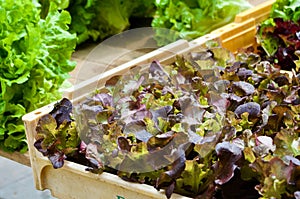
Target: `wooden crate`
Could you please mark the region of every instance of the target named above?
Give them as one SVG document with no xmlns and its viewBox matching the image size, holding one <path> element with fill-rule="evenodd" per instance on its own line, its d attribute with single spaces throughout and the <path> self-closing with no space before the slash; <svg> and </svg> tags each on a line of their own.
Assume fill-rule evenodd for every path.
<svg viewBox="0 0 300 199">
<path fill-rule="evenodd" d="M 171 61 L 167 59 L 167 55 L 160 52 L 165 51 L 169 51 L 168 56 L 171 60 L 173 52 L 178 52 L 182 49 L 186 49 L 189 45 L 187 41 L 181 40 L 167 47 L 169 49 L 162 49 L 154 51 L 147 55 L 145 52 L 135 51 L 114 63 L 114 69 L 101 75 L 93 75 L 96 74 L 100 64 L 92 60 L 86 60 L 87 56 L 96 48 L 97 44 L 91 44 L 83 46 L 74 53 L 72 57 L 73 60 L 77 61 L 78 65 L 75 70 L 71 72 L 70 82 L 75 86 L 68 89 L 64 92 L 64 96 L 71 99 L 78 98 L 88 92 L 92 91 L 93 89 L 101 84 L 100 79 L 102 82 L 115 73 L 120 73 L 129 67 L 146 63 L 155 59 L 161 60 L 163 55 L 166 62 Z M 221 45 L 233 51 L 237 49 L 236 46 L 240 46 L 242 47 L 255 45 L 255 38 L 251 36 L 255 33 L 255 25 L 264 19 L 268 17 L 270 9 L 275 0 L 248 0 L 254 7 L 239 14 L 235 17 L 235 21 L 218 29 L 210 34 L 190 42 L 190 49 L 197 47 L 205 41 L 212 39 L 217 39 L 220 41 Z M 30 156 L 28 152 L 24 154 L 17 152 L 11 153 L 5 152 L 0 150 L 0 156 L 4 157 L 25 165 L 30 167 Z M 84 62 L 88 62 L 91 66 L 86 69 L 87 74 L 83 75 L 77 74 L 83 65 L 88 63 Z M 112 53 L 116 50 L 120 51 L 123 49 L 109 49 Z M 124 64 L 120 67 L 115 67 L 116 64 Z M 244 36 L 240 38 L 239 34 Z M 247 39 L 242 38 L 247 36 Z"/>
<path fill-rule="evenodd" d="M 166 197 L 163 191 L 158 191 L 153 187 L 143 184 L 137 184 L 128 182 L 121 180 L 118 176 L 105 172 L 101 175 L 97 175 L 90 172 L 85 171 L 86 167 L 66 160 L 63 168 L 58 169 L 54 169 L 48 159 L 36 150 L 33 146 L 35 141 L 34 136 L 36 132 L 35 128 L 40 117 L 50 112 L 53 108 L 54 102 L 53 103 L 36 110 L 23 116 L 23 117 L 29 149 L 30 158 L 36 189 L 41 190 L 47 189 L 51 190 L 52 195 L 59 198 L 63 198 L 67 199 L 72 198 L 87 198 L 104 199 L 110 198 L 125 199 L 164 199 Z M 118 74 L 122 74 L 132 67 L 137 65 L 151 62 L 154 59 L 172 61 L 178 53 L 189 48 L 188 41 L 181 40 L 140 57 L 111 70 L 101 75 L 101 79 L 96 78 L 89 81 L 81 87 L 80 96 L 73 100 L 79 102 L 86 94 L 86 88 L 95 88 L 95 85 L 99 87 L 104 83 L 106 79 Z M 172 199 L 189 199 L 177 194 L 173 194 Z M 69 96 L 74 97 L 71 92 Z"/>
<path fill-rule="evenodd" d="M 35 140 L 34 137 L 36 133 L 35 129 L 38 121 L 41 116 L 50 112 L 53 107 L 53 103 L 25 115 L 23 119 L 26 129 L 26 133 L 28 141 L 30 158 L 32 168 L 36 187 L 39 190 L 49 189 L 53 196 L 64 199 L 75 198 L 89 198 L 106 199 L 110 198 L 123 199 L 138 199 L 142 198 L 149 199 L 158 199 L 166 198 L 163 191 L 158 191 L 153 187 L 146 185 L 127 182 L 112 174 L 104 172 L 103 174 L 98 175 L 85 171 L 86 167 L 69 161 L 65 161 L 65 165 L 60 169 L 54 169 L 48 159 L 40 154 L 33 146 Z M 258 13 L 262 12 L 264 16 L 256 14 L 250 17 L 246 17 L 244 21 L 231 23 L 209 34 L 189 42 L 187 46 L 186 41 L 180 41 L 165 48 L 164 51 L 158 51 L 152 52 L 129 62 L 121 65 L 103 74 L 83 83 L 78 88 L 76 95 L 71 92 L 67 94 L 75 101 L 79 100 L 92 88 L 99 87 L 109 78 L 114 75 L 124 73 L 132 67 L 139 64 L 148 63 L 156 58 L 164 64 L 173 62 L 178 54 L 182 55 L 198 48 L 210 40 L 215 40 L 220 42 L 220 44 L 234 52 L 241 48 L 256 45 L 255 34 L 257 24 L 267 17 L 273 0 L 267 2 L 262 6 L 258 7 L 259 10 L 253 9 L 251 13 Z M 182 198 L 183 199 L 188 198 L 177 194 L 173 194 L 172 199 Z"/>
</svg>

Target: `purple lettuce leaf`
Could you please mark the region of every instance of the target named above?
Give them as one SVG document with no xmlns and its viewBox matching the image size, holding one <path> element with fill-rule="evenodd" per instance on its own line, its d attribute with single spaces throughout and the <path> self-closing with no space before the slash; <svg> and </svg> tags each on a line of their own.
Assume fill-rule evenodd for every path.
<svg viewBox="0 0 300 199">
<path fill-rule="evenodd" d="M 215 164 L 214 166 L 216 174 L 216 178 L 215 183 L 221 185 L 229 181 L 234 175 L 234 171 L 237 167 L 237 163 L 236 163 L 241 157 L 242 159 L 242 149 L 238 146 L 233 143 L 227 142 L 223 142 L 217 144 L 215 149 L 217 154 L 218 160 Z"/>
</svg>

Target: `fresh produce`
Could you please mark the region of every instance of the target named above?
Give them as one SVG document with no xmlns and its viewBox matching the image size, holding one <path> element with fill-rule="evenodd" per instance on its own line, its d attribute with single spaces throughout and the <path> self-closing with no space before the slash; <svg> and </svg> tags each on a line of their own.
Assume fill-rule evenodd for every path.
<svg viewBox="0 0 300 199">
<path fill-rule="evenodd" d="M 248 1 L 244 0 L 238 0 L 234 1 L 230 0 L 216 0 L 212 1 L 202 0 L 183 0 L 185 1 L 177 0 L 156 0 L 155 4 L 157 8 L 152 23 L 152 27 L 157 28 L 156 34 L 156 39 L 159 46 L 172 42 L 176 39 L 180 38 L 189 39 L 193 39 L 197 37 L 202 36 L 210 32 L 215 29 L 224 25 L 234 20 L 235 15 L 251 7 L 251 5 Z M 166 37 L 166 29 L 167 29 L 168 34 Z"/>
<path fill-rule="evenodd" d="M 90 39 L 94 41 L 100 41 L 119 33 L 129 28 L 130 24 L 129 17 L 150 17 L 154 11 L 154 5 L 153 1 L 149 0 L 139 0 L 135 1 L 127 0 L 76 0 L 69 0 L 65 1 L 56 1 L 60 8 L 69 11 L 72 17 L 72 21 L 70 25 L 70 33 L 77 33 L 77 43 L 80 44 L 85 42 Z M 52 0 L 40 0 L 43 6 L 43 13 L 47 13 L 49 3 Z"/>
<path fill-rule="evenodd" d="M 59 12 L 53 3 L 49 8 L 49 12 L 44 20 L 40 18 L 40 13 L 39 4 L 34 1 L 28 0 L 24 1 L 2 0 L 0 2 L 0 39 L 0 102 L 0 149 L 8 151 L 19 151 L 23 152 L 27 151 L 27 146 L 24 127 L 21 117 L 27 112 L 32 111 L 57 99 L 61 98 L 60 87 L 69 76 L 68 74 L 75 66 L 75 62 L 70 61 L 71 54 L 74 50 L 76 43 L 76 36 L 68 32 L 68 25 L 71 20 L 69 13 L 65 11 Z"/>
<path fill-rule="evenodd" d="M 72 156 L 77 149 L 79 142 L 79 136 L 75 128 L 75 122 L 71 120 L 70 114 L 72 111 L 72 105 L 70 101 L 66 99 L 62 99 L 59 105 L 56 105 L 54 109 L 50 113 L 46 115 L 40 120 L 36 130 L 41 133 L 36 137 L 37 141 L 34 145 L 38 148 L 42 146 L 38 145 L 41 144 L 40 141 L 43 141 L 43 145 L 50 146 L 46 150 L 42 150 L 43 155 L 48 156 L 53 164 L 54 168 L 59 168 L 63 166 L 63 162 L 67 155 Z"/>
<path fill-rule="evenodd" d="M 135 69 L 126 76 L 116 77 L 107 82 L 106 86 L 75 107 L 71 114 L 72 104 L 68 102 L 68 111 L 60 110 L 60 115 L 68 120 L 49 120 L 49 115 L 43 116 L 38 122 L 36 148 L 48 156 L 55 167 L 62 166 L 66 154 L 64 150 L 72 149 L 70 157 L 81 164 L 82 159 L 92 172 L 100 173 L 104 171 L 117 173 L 121 178 L 130 181 L 150 184 L 158 189 L 165 188 L 168 199 L 173 192 L 192 197 L 205 198 L 239 198 L 247 194 L 250 198 L 257 198 L 261 196 L 265 198 L 293 198 L 299 188 L 300 151 L 299 126 L 300 119 L 299 108 L 300 104 L 299 91 L 300 87 L 299 78 L 276 68 L 266 60 L 261 60 L 259 56 L 250 52 L 238 54 L 235 59 L 229 52 L 221 48 L 210 48 L 209 50 L 190 53 L 186 58 L 179 57 L 174 64 L 163 67 L 157 62 L 152 62 L 148 70 Z M 76 142 L 70 147 L 59 150 L 62 143 L 59 139 L 65 137 L 71 138 L 80 135 L 81 143 Z M 72 128 L 73 135 L 58 134 L 67 122 L 71 125 L 76 125 L 77 132 Z M 57 104 L 54 113 L 59 107 L 66 108 L 65 104 Z M 70 113 L 74 119 L 70 121 Z M 57 126 L 58 130 L 50 130 Z M 58 136 L 59 140 L 52 140 Z"/>
<path fill-rule="evenodd" d="M 300 54 L 299 49 L 300 51 L 300 8 L 299 1 L 295 0 L 289 0 L 285 1 L 281 0 L 277 0 L 274 4 L 272 8 L 270 18 L 261 23 L 259 27 L 258 35 L 258 39 L 263 49 L 262 53 L 266 54 L 269 60 L 276 65 L 282 69 L 286 69 L 288 70 L 295 69 L 299 71 L 300 67 L 299 61 L 295 62 L 293 61 L 299 59 Z"/>
<path fill-rule="evenodd" d="M 193 0 L 188 1 L 174 0 L 139 0 L 135 1 L 125 0 L 86 0 L 70 1 L 72 0 L 61 1 L 55 0 L 56 4 L 62 9 L 69 11 L 72 17 L 72 21 L 70 27 L 70 32 L 77 34 L 78 39 L 77 43 L 80 44 L 90 41 L 100 41 L 126 30 L 132 26 L 137 27 L 151 26 L 155 29 L 156 33 L 155 37 L 157 41 L 158 46 L 162 46 L 174 41 L 179 38 L 192 39 L 203 35 L 209 32 L 232 21 L 236 14 L 251 7 L 251 4 L 246 0 L 239 0 L 235 1 L 227 0 L 207 1 L 203 0 L 199 1 Z M 43 6 L 42 7 L 43 13 L 47 13 L 50 0 L 39 0 Z M 137 24 L 133 22 L 144 23 L 143 25 Z M 150 23 L 145 25 L 145 22 Z"/>
<path fill-rule="evenodd" d="M 293 57 L 288 61 L 295 64 L 291 67 L 283 66 L 277 53 L 268 54 L 261 45 L 258 49 L 245 49 L 234 55 L 221 47 L 211 47 L 191 52 L 184 56 L 179 56 L 174 63 L 163 67 L 158 61 L 153 61 L 148 68 L 134 68 L 126 75 L 114 77 L 106 82 L 105 87 L 88 96 L 86 100 L 74 106 L 66 98 L 59 102 L 51 113 L 41 117 L 38 123 L 35 147 L 50 159 L 55 168 L 62 167 L 65 159 L 86 165 L 91 172 L 100 173 L 104 171 L 113 173 L 125 180 L 152 185 L 159 190 L 164 188 L 166 196 L 170 198 L 173 192 L 195 198 L 287 198 L 299 198 L 300 194 L 300 127 L 300 77 L 298 64 L 297 37 L 298 31 L 290 34 L 293 42 L 282 43 L 278 45 L 290 45 L 294 54 L 285 54 Z M 257 39 L 261 43 L 270 35 L 258 31 Z M 299 27 L 299 22 L 293 22 L 293 29 Z M 67 125 L 71 125 L 70 132 L 64 129 Z M 271 31 L 271 36 L 278 31 Z M 281 20 L 274 17 L 274 21 Z"/>
</svg>

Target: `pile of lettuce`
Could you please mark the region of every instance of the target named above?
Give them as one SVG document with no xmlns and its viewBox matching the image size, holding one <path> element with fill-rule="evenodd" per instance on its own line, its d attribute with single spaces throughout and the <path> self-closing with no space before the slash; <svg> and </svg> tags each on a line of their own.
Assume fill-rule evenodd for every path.
<svg viewBox="0 0 300 199">
<path fill-rule="evenodd" d="M 262 49 L 261 56 L 268 57 L 268 60 L 272 63 L 283 69 L 290 70 L 293 68 L 299 70 L 300 68 L 300 61 L 294 62 L 294 60 L 298 60 L 300 56 L 300 16 L 300 6 L 299 1 L 295 0 L 278 0 L 273 4 L 270 16 L 270 18 L 261 23 L 258 28 L 259 28 L 258 32 L 257 37 Z"/>
<path fill-rule="evenodd" d="M 204 35 L 228 23 L 233 21 L 235 16 L 242 11 L 251 8 L 251 4 L 246 0 L 216 0 L 212 1 L 202 0 L 155 0 L 156 12 L 153 20 L 151 26 L 157 29 L 157 33 L 156 38 L 159 45 L 164 45 L 175 40 L 179 38 L 189 39 L 193 39 Z M 165 28 L 173 31 L 174 34 L 170 33 L 166 36 L 165 30 L 160 28 Z"/>
<path fill-rule="evenodd" d="M 71 14 L 72 20 L 70 26 L 70 33 L 76 33 L 77 37 L 77 43 L 81 44 L 89 40 L 96 41 L 101 41 L 109 37 L 119 33 L 129 28 L 130 24 L 130 19 L 133 17 L 141 17 L 146 18 L 152 16 L 155 9 L 154 1 L 150 0 L 139 0 L 137 1 L 127 0 L 71 0 L 61 1 L 57 0 L 56 3 L 60 8 L 66 10 Z M 39 0 L 42 5 L 43 13 L 47 13 L 50 0 Z"/>
<path fill-rule="evenodd" d="M 69 76 L 68 73 L 75 68 L 75 62 L 69 61 L 73 52 L 76 44 L 76 35 L 68 33 L 68 25 L 71 20 L 69 13 L 65 11 L 59 12 L 54 4 L 49 7 L 49 11 L 45 19 L 40 19 L 40 6 L 37 2 L 29 0 L 24 1 L 2 0 L 0 2 L 0 88 L 0 149 L 7 151 L 19 151 L 23 152 L 27 151 L 27 146 L 24 127 L 21 117 L 26 113 L 61 98 L 60 87 Z"/>
<path fill-rule="evenodd" d="M 148 184 L 163 190 L 169 199 L 173 192 L 196 198 L 241 198 L 246 195 L 250 198 L 293 198 L 299 196 L 300 154 L 299 124 L 300 120 L 300 80 L 298 74 L 293 74 L 281 70 L 252 52 L 240 53 L 235 57 L 223 48 L 215 47 L 204 50 L 200 50 L 178 58 L 173 64 L 162 67 L 156 60 L 146 69 L 135 68 L 126 75 L 114 77 L 107 82 L 104 88 L 87 97 L 87 99 L 74 107 L 71 102 L 65 99 L 57 104 L 52 112 L 42 117 L 38 122 L 35 147 L 50 159 L 55 168 L 61 168 L 66 158 L 88 166 L 88 170 L 96 173 L 111 172 L 128 181 Z"/>
<path fill-rule="evenodd" d="M 275 35 L 279 42 L 279 48 L 295 49 L 291 51 L 283 50 L 285 57 L 292 56 L 288 63 L 295 63 L 291 66 L 281 65 L 280 53 L 268 54 L 261 45 L 257 50 L 245 49 L 234 56 L 224 48 L 214 47 L 198 50 L 177 58 L 175 62 L 165 67 L 155 60 L 147 67 L 136 67 L 123 76 L 117 76 L 107 81 L 105 87 L 88 96 L 86 100 L 74 106 L 67 98 L 55 105 L 54 110 L 40 119 L 36 128 L 37 132 L 35 147 L 42 153 L 49 158 L 55 168 L 62 168 L 65 158 L 87 166 L 87 170 L 97 173 L 104 171 L 114 173 L 126 181 L 149 184 L 157 189 L 164 189 L 168 199 L 174 193 L 196 198 L 289 198 L 300 198 L 300 77 L 298 51 L 299 31 L 291 32 L 298 29 L 300 23 L 276 17 L 273 22 L 293 23 L 292 28 L 285 28 L 288 38 L 281 32 L 283 27 L 271 26 L 265 29 L 269 34 L 262 35 L 260 30 L 256 38 L 262 43 Z M 293 1 L 277 1 L 273 7 L 286 9 L 298 15 L 299 6 Z M 272 14 L 280 11 L 273 9 Z M 286 3 L 283 7 L 281 3 Z"/>
<path fill-rule="evenodd" d="M 133 27 L 153 27 L 156 31 L 156 40 L 159 47 L 175 41 L 180 38 L 189 39 L 193 39 L 208 33 L 215 29 L 233 21 L 235 15 L 251 7 L 251 4 L 246 0 L 239 0 L 235 1 L 227 0 L 216 0 L 212 1 L 198 0 L 139 0 L 135 1 L 127 0 L 79 0 L 75 1 L 69 0 L 55 0 L 56 4 L 62 9 L 69 11 L 72 17 L 70 28 L 70 33 L 76 33 L 78 38 L 78 45 L 90 41 L 101 41 L 109 37 L 122 32 Z M 47 13 L 50 0 L 38 0 L 41 1 L 43 13 Z"/>
</svg>

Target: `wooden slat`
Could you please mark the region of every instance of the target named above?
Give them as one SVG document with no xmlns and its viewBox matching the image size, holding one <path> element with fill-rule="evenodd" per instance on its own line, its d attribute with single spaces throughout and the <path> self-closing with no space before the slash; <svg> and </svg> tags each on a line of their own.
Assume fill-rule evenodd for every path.
<svg viewBox="0 0 300 199">
<path fill-rule="evenodd" d="M 263 1 L 261 2 L 256 6 L 236 15 L 235 20 L 237 23 L 245 21 L 249 19 L 254 18 L 257 23 L 265 19 L 269 16 L 271 9 L 272 6 L 275 1 L 276 0 L 269 0 L 267 1 Z"/>
<path fill-rule="evenodd" d="M 30 161 L 29 153 L 28 152 L 24 153 L 16 152 L 5 152 L 1 150 L 0 151 L 0 156 L 4 157 L 11 160 L 19 163 L 29 167 L 31 166 Z"/>
</svg>

